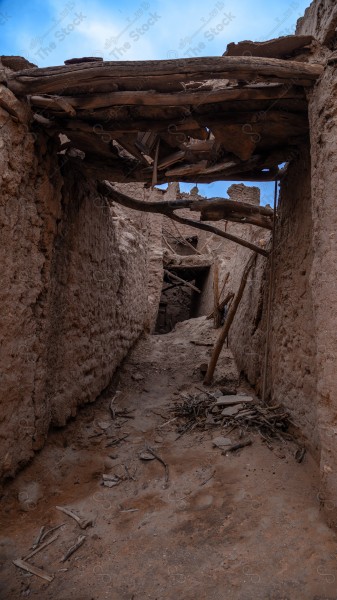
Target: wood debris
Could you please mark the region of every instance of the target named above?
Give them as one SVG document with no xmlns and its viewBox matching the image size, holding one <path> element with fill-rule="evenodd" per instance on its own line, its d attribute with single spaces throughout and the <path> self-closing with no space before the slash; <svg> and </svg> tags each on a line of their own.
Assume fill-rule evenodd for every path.
<svg viewBox="0 0 337 600">
<path fill-rule="evenodd" d="M 269 443 L 274 439 L 293 439 L 287 432 L 291 422 L 288 413 L 281 405 L 269 406 L 260 404 L 258 400 L 253 401 L 251 397 L 247 397 L 247 402 L 244 401 L 245 396 L 239 395 L 239 403 L 236 403 L 236 395 L 231 396 L 233 405 L 224 409 L 222 403 L 218 404 L 219 399 L 215 394 L 203 392 L 199 393 L 181 394 L 181 399 L 174 404 L 173 413 L 180 421 L 177 431 L 180 436 L 196 427 L 203 430 L 216 427 L 224 427 L 232 430 L 236 429 L 256 431 L 260 433 L 262 438 Z M 230 407 L 234 411 L 227 411 Z"/>
<path fill-rule="evenodd" d="M 102 475 L 103 483 L 102 481 L 103 486 L 110 488 L 117 486 L 123 481 L 123 478 L 122 478 L 117 475 L 112 475 L 104 474 Z"/>
<path fill-rule="evenodd" d="M 81 529 L 85 529 L 89 526 L 93 526 L 93 520 L 90 518 L 88 519 L 82 516 L 79 516 L 71 510 L 65 507 L 57 506 L 55 508 L 60 511 L 72 518 L 77 522 Z"/>
<path fill-rule="evenodd" d="M 60 562 L 64 562 L 69 559 L 71 555 L 81 547 L 86 539 L 86 536 L 82 535 L 83 536 L 79 536 L 77 542 L 72 546 L 70 548 L 62 558 L 60 561 Z"/>
<path fill-rule="evenodd" d="M 246 42 L 229 47 L 226 56 L 149 61 L 105 61 L 87 57 L 65 61 L 65 65 L 43 68 L 16 61 L 15 70 L 3 76 L 5 103 L 8 95 L 21 97 L 31 106 L 40 128 L 46 128 L 56 140 L 61 132 L 71 143 L 64 149 L 67 159 L 97 178 L 123 182 L 127 171 L 129 181 L 141 181 L 150 186 L 176 180 L 207 183 L 217 180 L 233 180 L 270 181 L 279 175 L 279 165 L 288 160 L 291 150 L 299 147 L 308 134 L 308 105 L 305 90 L 313 86 L 324 70 L 324 65 L 292 59 L 305 51 L 310 52 L 310 36 L 292 36 L 262 43 Z M 110 145 L 101 142 L 93 129 L 93 122 L 101 128 L 101 133 L 113 141 Z M 82 159 L 73 154 L 74 150 L 83 152 Z M 169 130 L 174 127 L 174 136 Z"/>
<path fill-rule="evenodd" d="M 148 447 L 147 446 L 146 451 L 147 453 L 151 455 L 163 465 L 165 470 L 165 483 L 168 484 L 169 480 L 169 468 L 167 464 L 152 448 Z M 148 460 L 150 459 L 145 459 Z"/>
<path fill-rule="evenodd" d="M 248 446 L 252 445 L 252 440 L 248 439 L 248 440 L 243 441 L 233 445 L 225 449 L 222 453 L 224 455 L 225 455 L 229 452 L 233 452 L 245 447 Z"/>
<path fill-rule="evenodd" d="M 54 535 L 54 536 L 33 550 L 26 556 L 25 556 L 23 560 L 27 561 L 30 558 L 42 550 L 50 544 L 57 540 L 59 536 L 58 535 Z"/>
<path fill-rule="evenodd" d="M 41 569 L 36 567 L 21 559 L 15 559 L 17 560 L 13 560 L 13 564 L 18 567 L 43 579 L 49 582 L 53 581 L 54 577 L 53 575 L 50 575 Z"/>
</svg>

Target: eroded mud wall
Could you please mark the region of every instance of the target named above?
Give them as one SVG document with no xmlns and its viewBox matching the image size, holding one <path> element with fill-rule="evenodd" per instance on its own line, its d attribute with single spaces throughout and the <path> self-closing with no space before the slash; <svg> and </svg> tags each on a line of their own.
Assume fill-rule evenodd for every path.
<svg viewBox="0 0 337 600">
<path fill-rule="evenodd" d="M 313 304 L 315 317 L 314 328 L 317 350 L 317 417 L 320 439 L 320 460 L 321 482 L 320 498 L 330 521 L 337 525 L 337 329 L 337 299 L 335 286 L 337 278 L 337 239 L 336 228 L 337 218 L 336 195 L 337 173 L 337 130 L 336 121 L 337 101 L 336 97 L 337 81 L 337 70 L 335 60 L 329 61 L 337 47 L 336 27 L 337 23 L 337 5 L 331 0 L 320 0 L 312 3 L 303 20 L 299 22 L 298 33 L 309 32 L 323 43 L 321 57 L 325 54 L 325 71 L 309 96 L 309 114 L 311 135 L 312 186 L 313 248 L 314 252 L 310 280 L 313 293 Z"/>
<path fill-rule="evenodd" d="M 313 256 L 312 238 L 313 232 L 311 197 L 311 182 L 310 155 L 308 147 L 303 147 L 298 158 L 294 161 L 281 185 L 279 200 L 274 256 L 273 289 L 268 367 L 268 393 L 276 403 L 280 402 L 288 408 L 294 417 L 294 421 L 310 442 L 311 449 L 317 456 L 319 451 L 319 437 L 317 423 L 316 387 L 317 382 L 313 295 L 310 279 Z M 260 393 L 262 389 L 262 383 L 267 322 L 267 303 L 269 283 L 269 274 L 268 262 L 260 256 L 249 280 L 231 331 L 230 343 L 240 368 Z"/>
<path fill-rule="evenodd" d="M 32 135 L 26 123 L 17 123 L 7 111 L 0 109 L 1 140 L 0 171 L 1 190 L 0 209 L 1 235 L 1 279 L 0 432 L 0 477 L 10 476 L 42 446 L 51 425 L 63 425 L 80 404 L 93 401 L 108 384 L 116 368 L 140 334 L 155 318 L 155 303 L 161 287 L 156 288 L 156 271 L 159 257 L 152 257 L 148 242 L 153 222 L 145 216 L 110 208 L 84 176 L 65 167 L 61 173 L 59 159 L 47 137 Z"/>
<path fill-rule="evenodd" d="M 293 162 L 281 186 L 279 217 L 276 236 L 275 268 L 271 326 L 270 359 L 268 365 L 268 390 L 275 402 L 281 402 L 288 407 L 296 424 L 306 439 L 306 444 L 317 460 L 320 472 L 320 488 L 317 496 L 331 524 L 337 524 L 337 315 L 335 283 L 337 277 L 336 210 L 337 158 L 336 100 L 337 72 L 335 62 L 328 60 L 337 48 L 336 37 L 337 14 L 336 3 L 329 0 L 317 0 L 312 3 L 298 24 L 297 34 L 312 34 L 318 42 L 315 54 L 309 59 L 326 65 L 324 74 L 309 93 L 310 142 Z M 240 367 L 247 373 L 251 382 L 261 389 L 261 375 L 263 360 L 261 341 L 265 338 L 266 322 L 266 299 L 268 270 L 257 279 L 250 298 L 247 289 L 232 331 L 232 345 Z M 258 316 L 260 323 L 255 332 L 253 324 Z"/>
</svg>

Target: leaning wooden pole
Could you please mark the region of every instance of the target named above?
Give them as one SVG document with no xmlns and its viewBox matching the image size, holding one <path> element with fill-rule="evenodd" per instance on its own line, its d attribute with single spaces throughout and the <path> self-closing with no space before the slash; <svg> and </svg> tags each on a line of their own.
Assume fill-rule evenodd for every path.
<svg viewBox="0 0 337 600">
<path fill-rule="evenodd" d="M 219 305 L 220 305 L 219 296 L 219 272 L 218 263 L 216 262 L 214 263 L 213 284 L 213 314 L 214 328 L 217 329 L 221 326 L 221 313 Z"/>
<path fill-rule="evenodd" d="M 233 321 L 239 305 L 246 285 L 249 273 L 255 261 L 257 254 L 253 253 L 249 259 L 245 267 L 237 294 L 234 299 L 225 321 L 224 325 L 216 342 L 213 351 L 208 367 L 204 381 L 204 385 L 211 385 L 214 373 L 218 360 L 220 354 L 232 323 Z"/>
</svg>

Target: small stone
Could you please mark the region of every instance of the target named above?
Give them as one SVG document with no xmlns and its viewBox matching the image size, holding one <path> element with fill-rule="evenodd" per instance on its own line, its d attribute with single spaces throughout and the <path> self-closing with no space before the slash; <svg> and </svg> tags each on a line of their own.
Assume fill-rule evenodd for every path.
<svg viewBox="0 0 337 600">
<path fill-rule="evenodd" d="M 98 421 L 97 424 L 102 430 L 106 430 L 107 429 L 111 426 L 111 422 L 105 421 Z"/>
<path fill-rule="evenodd" d="M 114 467 L 115 463 L 111 458 L 107 457 L 104 461 L 104 467 L 108 470 Z"/>
<path fill-rule="evenodd" d="M 235 405 L 237 406 L 230 406 L 225 408 L 221 413 L 222 416 L 232 416 L 237 414 L 240 410 L 240 405 Z"/>
<path fill-rule="evenodd" d="M 144 376 L 140 373 L 133 373 L 131 376 L 134 381 L 142 381 L 144 380 Z"/>
<path fill-rule="evenodd" d="M 150 452 L 144 451 L 139 454 L 139 458 L 142 460 L 154 460 L 155 458 Z"/>
<path fill-rule="evenodd" d="M 218 436 L 212 440 L 213 445 L 216 447 L 223 448 L 221 447 L 233 445 L 232 444 L 232 442 L 230 438 L 221 436 Z"/>
</svg>

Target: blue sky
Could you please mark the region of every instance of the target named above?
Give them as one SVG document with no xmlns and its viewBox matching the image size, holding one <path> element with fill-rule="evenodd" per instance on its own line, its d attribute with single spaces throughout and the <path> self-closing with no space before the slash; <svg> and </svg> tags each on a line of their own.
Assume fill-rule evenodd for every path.
<svg viewBox="0 0 337 600">
<path fill-rule="evenodd" d="M 109 0 L 30 0 L 26 2 L 19 0 L 0 0 L 0 26 L 1 54 L 21 55 L 41 67 L 61 64 L 68 58 L 87 56 L 100 56 L 107 60 L 139 60 L 222 55 L 228 43 L 248 39 L 260 41 L 294 33 L 297 19 L 302 16 L 311 0 L 209 0 L 127 0 L 116 2 Z M 226 195 L 226 191 L 231 182 L 218 182 L 208 186 L 199 186 L 201 192 L 208 196 Z M 272 202 L 273 183 L 260 184 L 262 203 Z M 192 186 L 182 185 L 186 189 Z"/>
</svg>

